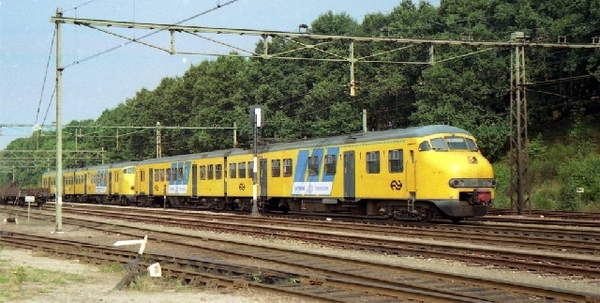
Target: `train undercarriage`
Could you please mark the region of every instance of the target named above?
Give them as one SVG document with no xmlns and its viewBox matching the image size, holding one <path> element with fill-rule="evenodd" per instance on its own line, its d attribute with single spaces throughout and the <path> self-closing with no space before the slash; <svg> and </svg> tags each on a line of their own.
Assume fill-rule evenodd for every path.
<svg viewBox="0 0 600 303">
<path fill-rule="evenodd" d="M 314 213 L 345 213 L 358 216 L 386 217 L 393 220 L 415 220 L 423 222 L 428 222 L 434 219 L 449 219 L 456 223 L 466 218 L 484 216 L 491 207 L 492 202 L 485 193 L 475 191 L 475 194 L 461 196 L 461 200 L 391 200 L 359 199 L 351 200 L 312 198 L 278 198 L 258 199 L 257 204 L 258 210 L 265 213 L 274 212 L 288 213 L 288 211 Z M 144 195 L 130 196 L 114 194 L 116 195 L 65 196 L 63 200 L 73 202 L 90 202 L 102 204 L 111 204 L 147 207 L 159 207 L 199 209 L 218 211 L 228 211 L 251 212 L 253 207 L 253 199 L 249 197 L 200 197 L 178 196 L 148 196 Z"/>
</svg>

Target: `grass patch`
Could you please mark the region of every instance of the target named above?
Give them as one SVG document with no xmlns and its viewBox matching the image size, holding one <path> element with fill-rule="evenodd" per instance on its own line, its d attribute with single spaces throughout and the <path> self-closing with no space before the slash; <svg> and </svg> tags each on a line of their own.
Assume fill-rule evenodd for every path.
<svg viewBox="0 0 600 303">
<path fill-rule="evenodd" d="M 166 290 L 183 291 L 187 289 L 191 289 L 192 287 L 188 285 L 183 284 L 179 279 L 164 277 L 161 278 L 151 277 L 147 275 L 137 276 L 136 279 L 127 286 L 127 290 L 131 291 L 148 292 L 162 292 Z"/>
<path fill-rule="evenodd" d="M 105 273 L 124 273 L 125 271 L 122 265 L 118 263 L 112 263 L 108 265 L 104 265 L 100 266 L 100 272 Z"/>
<path fill-rule="evenodd" d="M 15 267 L 8 266 L 7 262 L 1 260 L 0 265 L 0 301 L 5 302 L 29 299 L 38 294 L 42 294 L 51 291 L 55 286 L 73 283 L 83 283 L 86 278 L 82 275 L 50 270 L 19 266 Z"/>
</svg>

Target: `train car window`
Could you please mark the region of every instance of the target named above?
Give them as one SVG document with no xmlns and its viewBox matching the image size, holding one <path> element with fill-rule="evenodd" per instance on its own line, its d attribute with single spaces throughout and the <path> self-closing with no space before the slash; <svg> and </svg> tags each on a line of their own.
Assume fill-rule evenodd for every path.
<svg viewBox="0 0 600 303">
<path fill-rule="evenodd" d="M 288 158 L 283 160 L 284 167 L 283 168 L 283 175 L 284 177 L 288 177 L 292 175 L 293 171 L 292 167 L 293 163 L 292 159 L 290 158 Z"/>
<path fill-rule="evenodd" d="M 465 138 L 452 136 L 453 137 L 445 137 L 446 142 L 449 147 L 450 150 L 467 150 L 468 148 L 464 139 Z"/>
<path fill-rule="evenodd" d="M 140 174 L 140 181 L 143 182 L 145 181 L 145 171 L 142 170 Z"/>
<path fill-rule="evenodd" d="M 254 170 L 254 161 L 250 161 L 252 162 L 248 162 L 248 178 L 253 178 Z"/>
<path fill-rule="evenodd" d="M 154 179 L 155 181 L 159 181 L 160 179 L 159 171 L 161 171 L 157 169 L 155 170 L 154 171 Z"/>
<path fill-rule="evenodd" d="M 308 157 L 308 171 L 309 175 L 318 175 L 319 165 L 319 160 L 318 156 L 310 156 L 312 157 Z"/>
<path fill-rule="evenodd" d="M 208 179 L 211 180 L 214 178 L 214 165 L 210 164 L 212 165 L 208 165 Z"/>
<path fill-rule="evenodd" d="M 238 163 L 238 177 L 241 178 L 245 178 L 246 176 L 246 164 L 245 162 L 242 162 Z"/>
<path fill-rule="evenodd" d="M 164 182 L 165 180 L 165 171 L 164 169 L 160 169 L 159 172 L 160 181 Z"/>
<path fill-rule="evenodd" d="M 336 172 L 336 156 L 334 155 L 326 155 L 325 158 L 325 164 L 324 173 L 328 175 L 334 175 Z"/>
<path fill-rule="evenodd" d="M 222 166 L 221 164 L 217 164 L 215 167 L 216 180 L 217 179 L 222 179 Z"/>
<path fill-rule="evenodd" d="M 207 166 L 203 165 L 201 167 L 200 165 L 200 170 L 199 175 L 200 173 L 200 178 L 201 180 L 205 180 L 206 178 L 206 167 Z"/>
<path fill-rule="evenodd" d="M 418 150 L 421 151 L 427 151 L 431 150 L 431 147 L 428 141 L 424 141 L 420 143 Z"/>
<path fill-rule="evenodd" d="M 478 148 L 474 140 L 470 139 L 471 138 L 466 138 L 466 140 L 469 150 L 474 151 L 478 151 Z"/>
<path fill-rule="evenodd" d="M 281 167 L 280 169 L 281 160 L 279 159 L 273 159 L 271 162 L 272 173 L 272 177 L 280 177 L 281 173 Z"/>
<path fill-rule="evenodd" d="M 171 169 L 169 168 L 167 168 L 166 171 L 166 175 L 167 181 L 172 181 L 171 173 Z"/>
<path fill-rule="evenodd" d="M 373 152 L 368 152 L 366 153 L 367 167 L 367 173 L 372 173 L 372 174 L 376 173 L 380 173 L 380 153 L 379 151 L 375 151 Z"/>
<path fill-rule="evenodd" d="M 446 151 L 448 148 L 443 138 L 436 138 L 431 140 L 432 148 L 434 150 L 439 150 Z"/>
<path fill-rule="evenodd" d="M 236 178 L 236 164 L 234 163 L 230 163 L 229 168 L 229 178 Z"/>
<path fill-rule="evenodd" d="M 399 149 L 401 150 L 390 150 L 389 153 L 389 171 L 390 173 L 403 172 L 403 150 Z"/>
<path fill-rule="evenodd" d="M 179 167 L 177 173 L 178 171 L 178 176 L 177 174 L 178 179 L 176 180 L 181 181 L 183 180 L 183 168 L 181 167 Z"/>
</svg>

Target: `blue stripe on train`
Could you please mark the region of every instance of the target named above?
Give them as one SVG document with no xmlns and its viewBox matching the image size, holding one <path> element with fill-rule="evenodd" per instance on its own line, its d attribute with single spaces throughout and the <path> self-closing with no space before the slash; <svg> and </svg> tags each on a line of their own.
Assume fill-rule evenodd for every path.
<svg viewBox="0 0 600 303">
<path fill-rule="evenodd" d="M 307 150 L 300 150 L 297 157 L 296 161 L 296 165 L 294 173 L 294 182 L 304 182 L 305 173 L 307 169 L 307 162 L 309 151 Z"/>
<path fill-rule="evenodd" d="M 327 151 L 326 155 L 333 155 L 336 162 L 335 162 L 337 167 L 337 165 L 338 157 L 340 149 L 339 147 L 336 147 L 332 148 L 328 148 Z M 333 182 L 335 175 L 335 174 L 325 174 L 324 172 L 322 179 L 323 182 Z M 336 174 L 340 172 L 337 172 L 336 170 Z"/>
<path fill-rule="evenodd" d="M 312 157 L 317 157 L 318 161 L 317 170 L 315 175 L 310 175 L 309 173 L 307 180 L 309 182 L 318 182 L 323 160 L 323 148 L 317 148 L 312 151 Z"/>
<path fill-rule="evenodd" d="M 184 185 L 188 185 L 189 177 L 189 173 L 191 165 L 191 163 L 192 162 L 188 161 L 186 162 L 185 162 L 183 178 L 183 183 Z"/>
</svg>

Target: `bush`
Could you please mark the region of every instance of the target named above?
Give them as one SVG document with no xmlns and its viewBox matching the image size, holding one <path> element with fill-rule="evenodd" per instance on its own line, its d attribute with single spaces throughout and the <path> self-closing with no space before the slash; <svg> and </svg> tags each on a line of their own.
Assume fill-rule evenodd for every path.
<svg viewBox="0 0 600 303">
<path fill-rule="evenodd" d="M 531 199 L 533 209 L 552 210 L 558 210 L 559 206 L 561 191 L 562 187 L 555 182 L 547 182 L 541 186 L 541 188 L 531 195 L 530 199 Z"/>
<path fill-rule="evenodd" d="M 600 201 L 600 155 L 594 154 L 576 157 L 564 164 L 559 166 L 558 172 L 559 178 L 563 185 L 560 196 L 561 202 L 558 209 L 565 210 L 579 210 L 583 208 L 584 204 L 591 204 L 592 206 Z"/>
<path fill-rule="evenodd" d="M 493 164 L 494 173 L 497 183 L 495 191 L 494 208 L 510 208 L 510 168 L 507 164 L 503 163 Z"/>
</svg>

